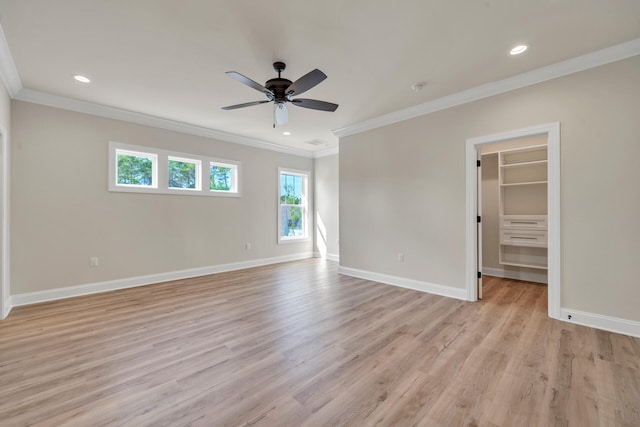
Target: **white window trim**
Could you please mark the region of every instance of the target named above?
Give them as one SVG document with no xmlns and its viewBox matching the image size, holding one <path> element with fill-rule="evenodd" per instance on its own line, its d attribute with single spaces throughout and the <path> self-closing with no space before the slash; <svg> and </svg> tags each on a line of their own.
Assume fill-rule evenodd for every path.
<svg viewBox="0 0 640 427">
<path fill-rule="evenodd" d="M 108 185 L 108 192 L 124 192 L 179 195 L 226 197 L 241 197 L 241 162 L 230 160 L 173 151 L 159 149 L 151 147 L 139 146 L 110 141 L 109 146 Z M 128 185 L 116 184 L 117 158 L 116 152 L 152 158 L 153 162 L 153 186 Z M 199 173 L 196 189 L 180 188 L 169 188 L 168 183 L 168 159 L 180 161 L 196 162 Z M 232 168 L 232 187 L 231 191 L 215 190 L 210 190 L 209 165 L 204 172 L 204 165 L 212 164 Z"/>
<path fill-rule="evenodd" d="M 279 167 L 277 177 L 278 192 L 277 203 L 277 208 L 278 212 L 277 216 L 278 224 L 277 230 L 278 234 L 278 244 L 294 243 L 306 241 L 310 240 L 310 226 L 309 201 L 310 197 L 309 192 L 310 171 L 305 171 Z M 281 190 L 281 183 L 280 178 L 283 173 L 288 175 L 299 176 L 303 177 L 302 205 L 303 214 L 303 236 L 282 236 L 281 205 L 280 200 L 282 195 Z M 294 207 L 299 205 L 290 205 Z"/>
</svg>

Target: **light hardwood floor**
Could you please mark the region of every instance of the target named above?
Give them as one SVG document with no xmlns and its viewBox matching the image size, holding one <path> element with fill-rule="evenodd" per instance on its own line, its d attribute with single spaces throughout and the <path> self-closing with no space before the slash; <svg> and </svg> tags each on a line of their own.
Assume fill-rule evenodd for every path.
<svg viewBox="0 0 640 427">
<path fill-rule="evenodd" d="M 0 325 L 0 425 L 5 426 L 411 426 L 640 426 L 640 340 L 549 319 L 546 314 L 546 286 L 493 278 L 485 279 L 485 300 L 469 303 L 339 275 L 336 263 L 313 259 L 16 308 Z"/>
</svg>

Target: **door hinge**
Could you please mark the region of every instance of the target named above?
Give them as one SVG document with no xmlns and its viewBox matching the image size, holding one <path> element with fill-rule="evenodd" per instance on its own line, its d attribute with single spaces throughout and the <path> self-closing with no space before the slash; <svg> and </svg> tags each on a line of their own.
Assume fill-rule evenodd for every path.
<svg viewBox="0 0 640 427">
<path fill-rule="evenodd" d="M 481 216 L 477 216 L 477 222 L 480 223 L 481 223 Z"/>
<path fill-rule="evenodd" d="M 481 167 L 481 160 L 477 160 L 477 167 Z"/>
<path fill-rule="evenodd" d="M 480 279 L 482 278 L 482 274 L 481 272 L 477 272 L 477 278 Z"/>
</svg>

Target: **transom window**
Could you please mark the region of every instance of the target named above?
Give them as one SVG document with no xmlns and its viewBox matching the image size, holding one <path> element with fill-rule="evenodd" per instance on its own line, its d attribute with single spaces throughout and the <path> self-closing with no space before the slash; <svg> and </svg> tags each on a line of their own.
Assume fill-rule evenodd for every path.
<svg viewBox="0 0 640 427">
<path fill-rule="evenodd" d="M 308 238 L 308 197 L 307 193 L 308 185 L 308 172 L 279 169 L 279 208 L 278 212 L 279 220 L 279 242 L 294 241 Z"/>
<path fill-rule="evenodd" d="M 117 162 L 116 167 L 117 171 L 116 178 L 116 185 L 120 186 L 135 187 L 157 188 L 157 155 L 149 153 L 145 153 L 133 151 L 116 149 L 116 154 Z"/>
<path fill-rule="evenodd" d="M 168 156 L 168 188 L 173 189 L 187 189 L 200 191 L 201 187 L 201 161 L 197 160 Z"/>
<path fill-rule="evenodd" d="M 237 171 L 238 173 L 237 165 L 214 162 L 210 162 L 209 173 L 209 185 L 210 191 L 221 192 L 233 192 L 237 191 Z"/>
<path fill-rule="evenodd" d="M 202 156 L 168 151 L 154 148 L 128 145 L 114 142 L 109 143 L 109 190 L 127 192 L 145 192 L 171 194 L 184 194 L 239 197 L 240 193 L 239 172 L 240 162 L 210 158 Z M 203 165 L 209 165 L 207 169 L 203 169 Z"/>
</svg>

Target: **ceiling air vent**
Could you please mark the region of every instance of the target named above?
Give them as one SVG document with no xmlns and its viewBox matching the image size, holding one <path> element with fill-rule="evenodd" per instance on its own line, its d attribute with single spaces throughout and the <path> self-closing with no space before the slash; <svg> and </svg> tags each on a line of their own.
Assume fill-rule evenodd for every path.
<svg viewBox="0 0 640 427">
<path fill-rule="evenodd" d="M 315 146 L 325 145 L 328 144 L 324 141 L 316 139 L 308 141 L 307 141 L 304 143 Z"/>
</svg>

